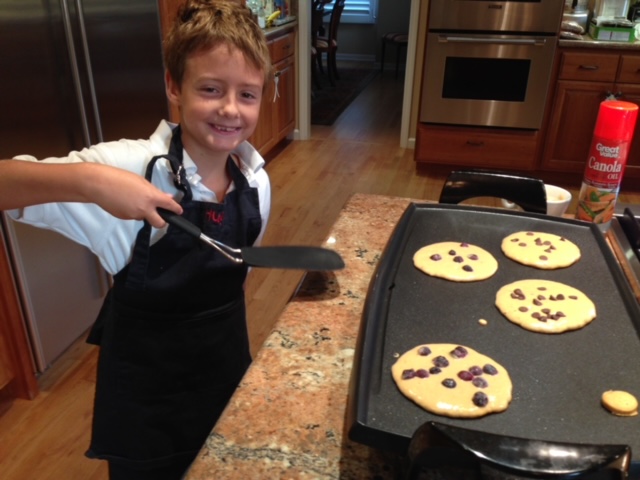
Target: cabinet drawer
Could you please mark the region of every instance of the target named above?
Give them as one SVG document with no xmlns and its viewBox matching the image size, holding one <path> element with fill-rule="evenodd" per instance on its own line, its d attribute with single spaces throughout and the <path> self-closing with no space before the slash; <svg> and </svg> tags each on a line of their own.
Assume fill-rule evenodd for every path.
<svg viewBox="0 0 640 480">
<path fill-rule="evenodd" d="M 294 54 L 295 44 L 295 37 L 294 33 L 290 33 L 280 37 L 276 38 L 269 44 L 272 63 L 275 64 L 279 62 L 285 58 Z"/>
<path fill-rule="evenodd" d="M 618 78 L 618 82 L 623 83 L 633 83 L 640 84 L 640 56 L 626 55 L 621 55 L 621 61 L 620 72 Z"/>
<path fill-rule="evenodd" d="M 495 129 L 443 127 L 421 124 L 418 128 L 418 135 L 416 148 L 415 161 L 420 162 L 487 167 L 508 168 L 522 170 L 531 170 L 535 168 L 535 158 L 538 136 L 537 132 L 521 132 L 510 130 L 499 130 Z"/>
<path fill-rule="evenodd" d="M 613 54 L 600 54 L 569 52 L 563 52 L 562 57 L 559 78 L 563 80 L 597 81 L 610 82 L 615 81 L 619 59 L 619 55 Z"/>
</svg>

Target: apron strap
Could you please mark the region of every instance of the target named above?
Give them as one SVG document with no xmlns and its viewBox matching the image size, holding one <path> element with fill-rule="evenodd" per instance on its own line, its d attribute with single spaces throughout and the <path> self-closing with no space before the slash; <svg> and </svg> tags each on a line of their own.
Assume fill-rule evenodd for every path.
<svg viewBox="0 0 640 480">
<path fill-rule="evenodd" d="M 181 139 L 181 128 L 179 124 L 173 131 L 171 140 L 169 150 L 166 154 L 159 155 L 152 157 L 146 168 L 145 179 L 151 182 L 153 174 L 153 169 L 157 161 L 161 158 L 168 160 L 172 171 L 174 175 L 174 184 L 184 195 L 182 201 L 190 201 L 192 198 L 192 190 L 186 178 L 186 174 L 183 164 L 183 147 Z M 143 226 L 137 234 L 131 261 L 129 265 L 126 283 L 126 287 L 134 289 L 144 289 L 145 283 L 145 275 L 147 270 L 149 259 L 149 252 L 151 232 L 152 227 L 145 218 Z"/>
</svg>

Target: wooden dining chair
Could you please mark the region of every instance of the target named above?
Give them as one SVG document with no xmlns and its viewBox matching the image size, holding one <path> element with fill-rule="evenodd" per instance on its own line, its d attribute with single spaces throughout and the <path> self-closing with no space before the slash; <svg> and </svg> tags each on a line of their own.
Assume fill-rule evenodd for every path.
<svg viewBox="0 0 640 480">
<path fill-rule="evenodd" d="M 311 29 L 311 72 L 313 84 L 316 88 L 321 89 L 321 85 L 318 79 L 317 69 L 319 68 L 318 56 L 320 55 L 317 47 L 318 39 L 323 22 L 324 10 L 324 5 L 327 3 L 326 0 L 313 0 L 312 6 Z"/>
<path fill-rule="evenodd" d="M 327 66 L 328 76 L 331 84 L 334 85 L 334 78 L 339 79 L 337 68 L 336 56 L 338 47 L 338 43 L 337 39 L 339 26 L 341 17 L 345 4 L 345 0 L 336 0 L 333 7 L 330 18 L 327 37 L 318 36 L 316 44 L 318 66 L 322 72 L 322 54 L 326 52 L 327 58 Z"/>
</svg>

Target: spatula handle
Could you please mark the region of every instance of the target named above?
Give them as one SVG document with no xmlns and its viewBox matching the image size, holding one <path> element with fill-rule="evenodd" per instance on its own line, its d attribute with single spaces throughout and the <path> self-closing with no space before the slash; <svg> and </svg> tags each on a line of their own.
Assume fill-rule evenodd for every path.
<svg viewBox="0 0 640 480">
<path fill-rule="evenodd" d="M 161 208 L 157 208 L 158 213 L 166 222 L 179 228 L 186 232 L 194 237 L 199 239 L 201 236 L 201 230 L 195 225 L 183 217 L 169 210 Z"/>
</svg>

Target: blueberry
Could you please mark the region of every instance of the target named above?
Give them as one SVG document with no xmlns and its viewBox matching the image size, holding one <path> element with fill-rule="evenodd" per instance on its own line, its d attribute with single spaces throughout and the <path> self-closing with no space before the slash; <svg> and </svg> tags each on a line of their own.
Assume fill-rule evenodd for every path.
<svg viewBox="0 0 640 480">
<path fill-rule="evenodd" d="M 469 368 L 469 371 L 472 375 L 477 376 L 482 375 L 483 371 L 482 370 L 479 366 L 473 366 Z"/>
<path fill-rule="evenodd" d="M 484 378 L 480 377 L 475 377 L 474 379 L 473 377 L 472 384 L 475 386 L 479 388 L 484 388 L 488 387 L 488 383 L 487 382 Z"/>
<path fill-rule="evenodd" d="M 437 356 L 437 357 L 433 359 L 433 363 L 436 367 L 443 368 L 449 366 L 449 361 L 443 356 Z"/>
<path fill-rule="evenodd" d="M 456 387 L 456 383 L 454 379 L 448 378 L 441 382 L 443 386 L 444 386 L 447 388 L 454 388 Z"/>
<path fill-rule="evenodd" d="M 488 403 L 488 398 L 486 394 L 482 392 L 476 392 L 473 396 L 472 400 L 474 404 L 475 405 L 479 407 L 485 407 Z"/>
<path fill-rule="evenodd" d="M 469 265 L 465 265 L 461 268 L 465 271 L 469 272 L 473 272 L 473 268 Z"/>
<path fill-rule="evenodd" d="M 463 346 L 456 346 L 450 353 L 453 357 L 458 358 L 463 358 L 467 356 L 468 352 Z"/>
<path fill-rule="evenodd" d="M 455 256 L 453 259 L 454 262 L 458 263 L 462 263 L 464 261 L 463 257 L 459 256 Z"/>
<path fill-rule="evenodd" d="M 483 368 L 483 372 L 489 375 L 496 375 L 498 372 L 496 368 L 492 365 L 490 364 L 486 364 Z"/>
<path fill-rule="evenodd" d="M 426 378 L 430 375 L 429 374 L 426 369 L 418 369 L 416 372 L 416 376 L 420 378 Z"/>
<path fill-rule="evenodd" d="M 433 374 L 437 374 L 441 373 L 442 370 L 438 367 L 434 367 L 436 366 L 429 368 L 429 373 L 433 375 Z"/>
<path fill-rule="evenodd" d="M 459 372 L 458 373 L 458 377 L 463 380 L 466 381 L 470 381 L 474 378 L 472 374 L 469 371 L 463 370 Z"/>
<path fill-rule="evenodd" d="M 452 256 L 456 255 L 456 251 L 455 250 L 451 250 L 447 253 Z"/>
<path fill-rule="evenodd" d="M 526 299 L 525 298 L 525 296 L 523 292 L 518 288 L 513 291 L 510 296 L 515 299 L 522 300 Z"/>
<path fill-rule="evenodd" d="M 441 255 L 439 254 L 434 254 L 430 256 L 430 259 L 434 261 L 438 261 L 442 259 Z"/>
<path fill-rule="evenodd" d="M 416 373 L 413 369 L 407 369 L 402 372 L 402 379 L 405 380 L 411 379 L 415 377 Z"/>
<path fill-rule="evenodd" d="M 428 356 L 431 352 L 431 350 L 426 346 L 421 346 L 418 350 L 418 352 L 417 353 L 422 356 Z"/>
<path fill-rule="evenodd" d="M 477 254 L 471 254 L 466 258 L 469 258 L 471 260 L 478 260 L 478 258 L 479 258 Z"/>
</svg>

